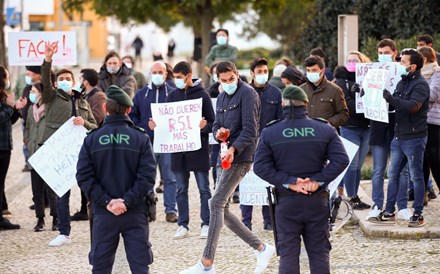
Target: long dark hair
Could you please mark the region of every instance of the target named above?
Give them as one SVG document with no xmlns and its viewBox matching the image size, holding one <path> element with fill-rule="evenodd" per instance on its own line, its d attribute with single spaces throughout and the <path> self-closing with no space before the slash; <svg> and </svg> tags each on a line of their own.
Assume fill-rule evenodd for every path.
<svg viewBox="0 0 440 274">
<path fill-rule="evenodd" d="M 0 101 L 2 101 L 7 97 L 6 86 L 6 80 L 8 72 L 7 71 L 5 67 L 0 65 Z"/>
</svg>

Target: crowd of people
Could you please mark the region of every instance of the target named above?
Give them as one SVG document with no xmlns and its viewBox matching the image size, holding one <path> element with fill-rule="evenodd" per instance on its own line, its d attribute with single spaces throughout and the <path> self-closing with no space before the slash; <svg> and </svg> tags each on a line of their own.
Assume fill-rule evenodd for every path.
<svg viewBox="0 0 440 274">
<path fill-rule="evenodd" d="M 82 69 L 76 78 L 71 70 L 64 68 L 53 74 L 51 67 L 54 50 L 48 43 L 45 47 L 43 66 L 27 66 L 24 86 L 17 102 L 8 91 L 11 87 L 8 70 L 0 66 L 0 200 L 0 230 L 20 229 L 2 215 L 9 213 L 6 206 L 5 183 L 12 147 L 12 124 L 23 118 L 24 150 L 26 159 L 34 154 L 57 129 L 73 116 L 73 123 L 91 131 L 85 140 L 79 156 L 76 178 L 81 189 L 81 209 L 71 217 L 69 206 L 70 191 L 59 198 L 28 162 L 24 170 L 31 170 L 32 193 L 36 218 L 35 233 L 45 229 L 45 207 L 49 204 L 53 230 L 59 230 L 59 235 L 49 242 L 49 246 L 59 246 L 70 243 L 70 221 L 93 220 L 90 260 L 94 272 L 110 273 L 120 233 L 132 236 L 124 238 L 131 270 L 135 273 L 148 273 L 148 266 L 153 260 L 149 239 L 149 225 L 146 217 L 148 193 L 154 192 L 157 168 L 160 176 L 166 222 L 178 224 L 173 240 L 189 236 L 189 201 L 188 194 L 190 171 L 194 173 L 200 197 L 200 238 L 207 239 L 202 257 L 194 266 L 181 273 L 215 273 L 214 259 L 221 229 L 224 224 L 253 249 L 257 260 L 256 273 L 263 273 L 276 249 L 280 256 L 280 273 L 299 273 L 299 255 L 302 236 L 309 257 L 311 273 L 330 273 L 329 254 L 331 247 L 329 240 L 329 200 L 328 185 L 349 165 L 335 195 L 346 198 L 355 210 L 369 210 L 367 220 L 374 223 L 393 223 L 397 218 L 407 221 L 410 228 L 424 226 L 423 207 L 436 196 L 431 177 L 440 188 L 440 158 L 440 71 L 438 55 L 434 50 L 432 36 L 420 35 L 415 49 L 404 49 L 399 53 L 393 39 L 383 39 L 377 45 L 377 58 L 369 57 L 358 51 L 349 51 L 344 66 L 338 66 L 332 73 L 325 63 L 325 54 L 321 47 L 312 49 L 301 66 L 296 66 L 287 58 L 280 58 L 272 69 L 265 58 L 257 58 L 250 63 L 250 81 L 240 75 L 234 63 L 239 56 L 238 49 L 229 44 L 229 30 L 219 29 L 216 33 L 217 45 L 213 46 L 205 61 L 206 70 L 211 79 L 208 87 L 195 77 L 190 63 L 183 61 L 173 67 L 161 60 L 154 61 L 147 76 L 135 70 L 135 62 L 142 58 L 121 57 L 114 51 L 107 55 L 99 72 L 89 68 Z M 156 122 L 152 116 L 152 104 L 190 100 L 202 98 L 202 120 L 194 121 L 200 128 L 201 149 L 195 151 L 172 153 L 154 153 L 152 147 Z M 371 62 L 373 58 L 381 62 L 398 62 L 399 81 L 395 90 L 384 90 L 382 96 L 390 104 L 389 123 L 373 121 L 356 112 L 356 97 L 363 97 L 366 91 L 356 82 L 356 64 Z M 268 206 L 262 206 L 263 229 L 275 232 L 278 240 L 275 247 L 259 239 L 252 231 L 253 206 L 241 205 L 241 216 L 234 215 L 229 209 L 229 202 L 239 202 L 239 183 L 252 168 L 257 175 L 275 186 L 277 195 L 273 220 Z M 362 166 L 371 148 L 373 162 L 372 195 L 373 205 L 366 204 L 358 195 Z M 359 148 L 351 163 L 338 135 L 356 144 Z M 227 142 L 227 150 L 220 154 L 220 144 L 209 145 L 209 133 L 219 142 Z M 121 136 L 124 141 L 102 142 L 100 136 Z M 384 178 L 389 157 L 387 199 L 384 198 Z M 228 170 L 221 167 L 221 159 L 233 163 Z M 136 57 L 140 56 L 141 43 L 135 39 Z M 214 191 L 210 187 L 209 172 L 212 167 Z M 415 200 L 413 213 L 407 206 L 410 200 Z M 212 105 L 211 98 L 216 98 L 216 106 Z"/>
</svg>

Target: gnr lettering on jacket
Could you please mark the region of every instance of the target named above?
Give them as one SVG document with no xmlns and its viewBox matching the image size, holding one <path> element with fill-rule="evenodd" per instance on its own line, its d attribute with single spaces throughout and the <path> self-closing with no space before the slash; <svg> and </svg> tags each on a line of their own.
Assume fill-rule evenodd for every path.
<svg viewBox="0 0 440 274">
<path fill-rule="evenodd" d="M 287 128 L 283 130 L 283 136 L 287 138 L 296 137 L 302 137 L 315 136 L 314 132 L 314 128 L 311 128 L 307 127 L 305 128 Z"/>
<path fill-rule="evenodd" d="M 114 144 L 120 144 L 124 143 L 128 145 L 129 145 L 129 142 L 130 136 L 126 134 L 110 134 L 108 135 L 103 135 L 99 137 L 99 142 L 101 145 Z"/>
</svg>

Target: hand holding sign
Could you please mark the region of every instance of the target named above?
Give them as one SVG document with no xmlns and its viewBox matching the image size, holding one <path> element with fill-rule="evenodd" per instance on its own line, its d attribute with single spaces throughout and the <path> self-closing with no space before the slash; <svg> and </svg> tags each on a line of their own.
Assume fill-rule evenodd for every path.
<svg viewBox="0 0 440 274">
<path fill-rule="evenodd" d="M 207 124 L 207 119 L 206 121 L 205 117 L 202 117 L 202 119 L 199 126 L 200 126 L 200 129 L 206 128 L 205 127 Z"/>
<path fill-rule="evenodd" d="M 391 93 L 386 89 L 384 89 L 383 92 L 383 97 L 388 103 L 391 99 L 391 97 L 393 97 Z"/>
<path fill-rule="evenodd" d="M 153 130 L 155 129 L 156 125 L 153 119 L 151 118 L 149 118 L 149 123 L 148 124 L 150 129 Z"/>
</svg>

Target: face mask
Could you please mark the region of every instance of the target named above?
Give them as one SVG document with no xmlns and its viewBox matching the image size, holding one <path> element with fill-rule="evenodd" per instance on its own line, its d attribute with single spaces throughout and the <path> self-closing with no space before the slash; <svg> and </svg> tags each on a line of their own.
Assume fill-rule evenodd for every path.
<svg viewBox="0 0 440 274">
<path fill-rule="evenodd" d="M 82 88 L 80 87 L 82 86 L 81 83 L 77 82 L 75 85 L 75 87 L 73 89 L 77 91 L 81 92 Z"/>
<path fill-rule="evenodd" d="M 407 71 L 407 67 L 404 66 L 400 64 L 398 66 L 398 75 L 404 76 L 408 75 L 409 72 Z"/>
<path fill-rule="evenodd" d="M 307 72 L 307 77 L 309 81 L 313 83 L 317 83 L 320 79 L 320 72 Z"/>
<path fill-rule="evenodd" d="M 218 82 L 218 77 L 215 73 L 215 75 L 213 75 L 212 80 L 213 78 L 213 82 Z"/>
<path fill-rule="evenodd" d="M 35 104 L 38 103 L 39 99 L 38 101 L 37 95 L 33 94 L 35 93 L 30 93 L 29 96 L 29 100 L 33 103 Z"/>
<path fill-rule="evenodd" d="M 177 88 L 182 89 L 184 89 L 186 87 L 186 83 L 185 83 L 184 79 L 175 79 L 175 83 Z"/>
<path fill-rule="evenodd" d="M 350 72 L 355 72 L 356 70 L 356 63 L 354 62 L 351 62 L 347 63 L 345 67 L 346 67 L 346 69 Z"/>
<path fill-rule="evenodd" d="M 378 57 L 378 61 L 381 62 L 390 62 L 394 61 L 392 59 L 392 55 L 388 54 L 379 54 Z"/>
<path fill-rule="evenodd" d="M 217 44 L 221 46 L 223 45 L 226 45 L 227 43 L 227 38 L 224 36 L 218 36 L 217 38 L 216 36 Z"/>
<path fill-rule="evenodd" d="M 152 81 L 155 86 L 160 86 L 164 84 L 164 76 L 160 74 L 152 74 L 151 77 Z"/>
<path fill-rule="evenodd" d="M 132 69 L 132 63 L 124 63 L 127 68 Z"/>
<path fill-rule="evenodd" d="M 59 89 L 60 89 L 67 93 L 68 91 L 69 93 L 72 89 L 72 85 L 73 85 L 72 81 L 62 80 L 64 81 L 57 81 L 58 90 Z"/>
<path fill-rule="evenodd" d="M 260 85 L 261 85 L 265 84 L 268 80 L 268 74 L 264 74 L 260 75 L 255 75 L 255 82 Z"/>
<path fill-rule="evenodd" d="M 32 85 L 32 77 L 26 75 L 25 77 L 25 81 L 26 85 Z"/>
<path fill-rule="evenodd" d="M 221 83 L 223 90 L 229 95 L 230 95 L 234 94 L 237 88 L 237 84 L 238 83 L 234 82 L 229 84 L 225 83 Z"/>
<path fill-rule="evenodd" d="M 108 73 L 113 74 L 115 74 L 119 71 L 120 67 L 119 66 L 117 67 L 107 67 L 107 69 Z"/>
</svg>

